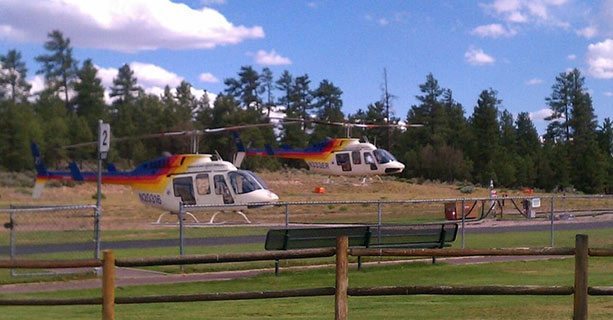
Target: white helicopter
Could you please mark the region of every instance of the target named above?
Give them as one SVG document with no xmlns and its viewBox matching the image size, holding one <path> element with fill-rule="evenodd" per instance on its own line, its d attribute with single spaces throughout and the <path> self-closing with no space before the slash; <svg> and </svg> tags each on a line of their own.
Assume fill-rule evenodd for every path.
<svg viewBox="0 0 613 320">
<path fill-rule="evenodd" d="M 330 176 L 359 176 L 364 177 L 386 175 L 400 173 L 404 170 L 405 165 L 397 160 L 389 151 L 377 147 L 368 141 L 362 142 L 356 138 L 330 138 L 320 143 L 304 148 L 287 148 L 273 149 L 269 145 L 264 149 L 246 149 L 236 134 L 235 136 L 238 151 L 234 163 L 238 168 L 245 156 L 267 156 L 291 159 L 301 159 L 305 161 L 311 171 Z M 420 124 L 399 125 L 387 124 L 369 124 L 334 122 L 285 118 L 279 120 L 292 122 L 310 122 L 331 125 L 344 126 L 349 137 L 351 127 L 369 128 L 386 127 L 422 127 Z"/>
<path fill-rule="evenodd" d="M 240 210 L 276 203 L 279 199 L 278 195 L 269 190 L 264 180 L 251 171 L 238 169 L 230 162 L 219 159 L 215 160 L 211 154 L 178 154 L 164 156 L 144 162 L 131 171 L 118 171 L 113 164 L 109 164 L 106 171 L 102 172 L 101 180 L 103 184 L 117 184 L 130 186 L 138 195 L 139 200 L 145 205 L 159 208 L 177 214 L 181 205 L 204 205 L 211 206 L 211 210 L 219 210 L 225 207 L 242 215 L 246 221 L 251 222 Z M 34 197 L 40 196 L 45 183 L 50 180 L 65 180 L 97 182 L 97 173 L 80 171 L 75 162 L 70 163 L 68 171 L 49 171 L 44 164 L 37 145 L 32 143 L 32 151 L 37 172 Z M 146 138 L 170 136 L 196 136 L 206 133 L 217 132 L 241 128 L 262 126 L 262 124 L 176 132 L 169 132 L 144 136 Z M 89 142 L 68 146 L 67 148 L 91 145 L 97 142 Z M 114 140 L 123 140 L 135 138 L 117 138 Z M 210 220 L 214 221 L 215 215 Z"/>
</svg>

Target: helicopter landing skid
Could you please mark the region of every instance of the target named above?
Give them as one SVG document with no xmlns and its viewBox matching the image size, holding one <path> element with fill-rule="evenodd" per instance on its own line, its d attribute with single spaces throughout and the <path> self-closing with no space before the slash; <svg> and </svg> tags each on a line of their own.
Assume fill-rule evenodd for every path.
<svg viewBox="0 0 613 320">
<path fill-rule="evenodd" d="M 174 213 L 166 212 L 164 212 L 161 214 L 160 215 L 155 223 L 160 225 L 162 217 L 167 214 L 173 215 L 177 215 L 178 217 L 178 214 Z M 195 222 L 196 223 L 200 223 L 198 219 L 191 213 L 189 212 L 185 212 L 185 215 L 191 216 Z"/>
<path fill-rule="evenodd" d="M 248 219 L 248 218 L 242 211 L 238 210 L 237 211 L 233 211 L 238 214 L 249 224 L 253 223 Z M 218 211 L 216 212 L 215 212 L 209 221 L 209 224 L 213 224 L 215 223 L 214 221 L 215 219 L 218 214 L 224 212 L 222 211 Z"/>
</svg>

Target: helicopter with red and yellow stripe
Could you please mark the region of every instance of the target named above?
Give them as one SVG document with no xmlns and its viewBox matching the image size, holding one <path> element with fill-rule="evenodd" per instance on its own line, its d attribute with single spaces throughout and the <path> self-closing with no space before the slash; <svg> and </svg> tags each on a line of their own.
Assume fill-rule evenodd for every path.
<svg viewBox="0 0 613 320">
<path fill-rule="evenodd" d="M 206 205 L 217 210 L 226 206 L 235 211 L 277 202 L 280 198 L 269 189 L 263 179 L 253 172 L 239 169 L 231 163 L 209 154 L 178 154 L 159 157 L 142 163 L 129 171 L 118 171 L 113 164 L 108 164 L 106 169 L 101 174 L 101 184 L 115 184 L 131 186 L 143 204 L 155 207 L 175 213 L 179 212 L 180 205 Z M 37 173 L 33 196 L 38 197 L 42 193 L 45 183 L 51 180 L 93 182 L 97 182 L 97 172 L 82 172 L 74 161 L 70 163 L 67 171 L 49 171 L 44 164 L 38 146 L 33 143 L 31 147 Z M 207 133 L 238 129 L 238 127 L 233 127 L 162 133 L 145 136 L 149 138 L 168 136 L 197 136 Z M 93 144 L 88 142 L 68 147 L 81 146 Z"/>
<path fill-rule="evenodd" d="M 298 122 L 314 123 L 327 125 L 344 126 L 347 130 L 347 138 L 329 138 L 322 142 L 303 148 L 295 148 L 283 147 L 275 149 L 267 145 L 264 149 L 248 149 L 243 146 L 239 138 L 237 145 L 238 151 L 235 164 L 238 167 L 245 156 L 265 156 L 289 159 L 300 159 L 305 161 L 311 171 L 330 176 L 376 176 L 400 173 L 404 170 L 405 165 L 397 160 L 389 151 L 378 147 L 368 141 L 362 141 L 356 138 L 350 138 L 350 129 L 354 127 L 363 128 L 396 127 L 422 127 L 418 124 L 405 125 L 399 124 L 367 124 L 340 122 L 330 122 L 285 118 L 279 120 L 293 123 Z"/>
</svg>

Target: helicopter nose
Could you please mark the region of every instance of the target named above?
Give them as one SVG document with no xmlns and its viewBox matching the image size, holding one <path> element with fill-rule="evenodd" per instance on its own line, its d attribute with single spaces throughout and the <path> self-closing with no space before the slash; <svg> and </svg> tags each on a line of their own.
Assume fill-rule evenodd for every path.
<svg viewBox="0 0 613 320">
<path fill-rule="evenodd" d="M 385 169 L 385 173 L 388 174 L 399 173 L 403 171 L 405 167 L 405 165 L 399 162 L 395 161 L 393 163 L 389 163 L 391 164 L 386 168 Z"/>
<path fill-rule="evenodd" d="M 277 201 L 279 200 L 279 196 L 276 194 L 270 191 L 267 193 L 269 193 L 268 195 L 270 199 L 270 201 Z"/>
</svg>

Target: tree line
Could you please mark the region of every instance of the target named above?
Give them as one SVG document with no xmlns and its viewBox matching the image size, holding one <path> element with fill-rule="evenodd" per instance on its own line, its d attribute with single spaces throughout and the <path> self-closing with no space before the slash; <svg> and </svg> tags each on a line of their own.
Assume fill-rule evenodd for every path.
<svg viewBox="0 0 613 320">
<path fill-rule="evenodd" d="M 491 88 L 484 89 L 476 99 L 471 115 L 467 117 L 465 107 L 454 99 L 452 90 L 441 86 L 433 74 L 428 74 L 419 88 L 417 102 L 402 119 L 389 111 L 389 93 L 351 114 L 343 113 L 342 90 L 327 79 L 314 85 L 308 74 L 294 76 L 287 70 L 276 78 L 268 67 L 258 71 L 251 66 L 242 66 L 235 77 L 224 80 L 225 89 L 209 102 L 207 93 L 196 98 L 189 82 L 183 81 L 175 88 L 166 87 L 162 95 L 147 94 L 143 89 L 128 64 L 121 65 L 110 89 L 111 104 L 105 101 L 103 86 L 91 58 L 80 63 L 73 55 L 70 40 L 56 29 L 48 34 L 43 53 L 35 58 L 39 65 L 36 74 L 44 75 L 45 87 L 41 92 L 31 93 L 31 86 L 26 80 L 28 69 L 19 51 L 11 50 L 0 56 L 0 169 L 10 171 L 32 170 L 33 163 L 29 148 L 31 141 L 39 142 L 46 162 L 63 167 L 69 159 L 85 162 L 94 159 L 94 148 L 66 149 L 61 146 L 95 140 L 99 118 L 111 124 L 114 137 L 131 137 L 160 132 L 199 129 L 268 122 L 272 112 L 281 112 L 289 118 L 311 118 L 332 122 L 345 121 L 378 124 L 419 123 L 424 127 L 406 129 L 390 128 L 354 129 L 351 134 L 356 137 L 364 136 L 381 147 L 386 147 L 407 167 L 402 177 L 447 181 L 465 181 L 488 186 L 491 180 L 496 186 L 541 188 L 548 191 L 577 190 L 588 193 L 613 192 L 613 123 L 609 117 L 598 123 L 584 77 L 577 68 L 556 75 L 550 96 L 544 97 L 551 111 L 545 134 L 540 137 L 527 111 L 514 115 L 505 109 L 497 91 Z M 264 127 L 241 131 L 242 139 L 257 148 L 266 145 L 304 147 L 331 137 L 346 136 L 345 128 L 303 123 L 276 128 Z M 189 151 L 190 139 L 162 138 L 157 140 L 135 139 L 112 143 L 111 160 L 127 167 L 165 152 L 184 153 Z M 199 151 L 209 153 L 216 151 L 227 158 L 235 151 L 229 134 L 212 134 L 201 137 Z M 248 168 L 276 170 L 284 166 L 299 167 L 305 164 L 297 161 L 250 157 L 245 164 Z"/>
</svg>

